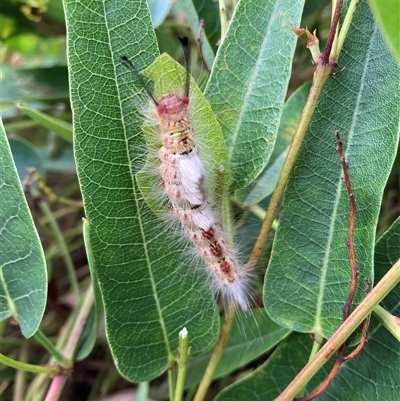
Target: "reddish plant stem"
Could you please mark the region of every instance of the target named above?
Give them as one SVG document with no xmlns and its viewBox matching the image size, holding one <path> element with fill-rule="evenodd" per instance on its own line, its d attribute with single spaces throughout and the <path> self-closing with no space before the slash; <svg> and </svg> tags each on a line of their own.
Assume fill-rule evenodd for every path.
<svg viewBox="0 0 400 401">
<path fill-rule="evenodd" d="M 68 379 L 69 378 L 65 375 L 60 375 L 53 377 L 52 382 L 48 390 L 45 398 L 44 401 L 55 401 L 59 400 L 59 398 L 64 387 Z"/>
<path fill-rule="evenodd" d="M 337 29 L 338 24 L 342 9 L 343 4 L 343 0 L 338 0 L 336 4 L 336 6 L 332 20 L 331 27 L 328 36 L 326 44 L 325 50 L 321 58 L 321 65 L 324 66 L 328 65 L 331 62 L 330 57 Z"/>
<path fill-rule="evenodd" d="M 350 313 L 350 309 L 354 298 L 358 282 L 358 274 L 359 272 L 356 263 L 354 245 L 354 230 L 356 211 L 356 206 L 353 191 L 351 185 L 349 171 L 349 167 L 345 159 L 343 148 L 343 142 L 339 134 L 339 131 L 335 131 L 334 134 L 336 136 L 338 143 L 337 150 L 339 154 L 344 174 L 344 181 L 348 193 L 350 204 L 349 230 L 348 241 L 347 243 L 351 269 L 351 281 L 349 293 L 343 311 L 343 322 L 347 319 Z"/>
<path fill-rule="evenodd" d="M 332 368 L 330 372 L 323 382 L 315 391 L 304 397 L 294 399 L 297 401 L 308 401 L 312 400 L 324 392 L 333 380 L 335 377 L 340 367 L 344 362 L 349 360 L 355 357 L 361 350 L 365 344 L 367 336 L 368 325 L 369 319 L 365 318 L 363 325 L 362 338 L 358 345 L 348 356 L 344 356 L 344 352 L 346 347 L 346 343 L 343 343 L 339 350 L 335 363 Z"/>
<path fill-rule="evenodd" d="M 354 350 L 348 355 L 345 358 L 346 361 L 351 359 L 355 357 L 362 349 L 367 341 L 367 335 L 369 323 L 369 319 L 368 317 L 363 321 L 362 336 L 360 342 Z M 366 294 L 368 294 L 369 293 L 371 289 L 371 285 L 368 279 L 367 280 L 367 285 Z"/>
<path fill-rule="evenodd" d="M 400 260 L 399 258 L 371 291 L 359 304 L 349 317 L 327 341 L 317 353 L 301 371 L 296 376 L 283 392 L 274 401 L 284 401 L 293 400 L 298 392 L 302 390 L 304 386 L 332 356 L 336 352 L 349 336 L 368 316 L 371 312 L 393 289 L 400 281 Z"/>
<path fill-rule="evenodd" d="M 318 396 L 326 390 L 335 377 L 340 367 L 344 361 L 344 351 L 346 346 L 344 342 L 340 348 L 334 365 L 333 366 L 330 372 L 323 382 L 315 391 L 311 393 L 306 396 L 300 398 L 296 398 L 295 401 L 308 401 L 312 400 Z"/>
<path fill-rule="evenodd" d="M 345 361 L 347 361 L 354 358 L 362 349 L 367 341 L 367 335 L 369 323 L 369 318 L 366 318 L 363 323 L 362 336 L 360 342 L 357 346 L 350 354 L 345 357 Z"/>
</svg>

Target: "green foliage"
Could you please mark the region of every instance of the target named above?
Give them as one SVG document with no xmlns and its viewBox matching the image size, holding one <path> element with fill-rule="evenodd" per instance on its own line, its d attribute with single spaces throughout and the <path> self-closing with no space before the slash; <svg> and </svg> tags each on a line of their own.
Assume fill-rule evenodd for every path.
<svg viewBox="0 0 400 401">
<path fill-rule="evenodd" d="M 249 185 L 265 167 L 273 150 L 288 84 L 292 59 L 297 39 L 290 30 L 282 27 L 299 26 L 303 1 L 280 0 L 275 2 L 263 1 L 256 3 L 244 0 L 239 3 L 227 34 L 218 52 L 209 81 L 205 90 L 205 95 L 218 119 L 227 143 L 230 163 L 233 177 L 232 188 L 237 189 Z"/>
<path fill-rule="evenodd" d="M 342 400 L 349 399 L 356 401 L 396 400 L 399 379 L 398 374 L 400 367 L 400 343 L 373 316 L 369 327 L 368 343 L 363 350 L 357 357 L 343 365 L 334 381 L 318 399 L 324 400 L 338 399 Z M 288 385 L 294 375 L 302 369 L 309 355 L 312 341 L 308 336 L 292 333 L 278 347 L 264 365 L 258 368 L 244 380 L 229 387 L 217 397 L 217 401 L 250 399 L 261 400 L 273 400 Z M 378 241 L 375 248 L 375 273 L 378 280 L 382 277 L 399 257 L 400 231 L 400 218 L 390 228 Z M 395 288 L 383 302 L 385 309 L 395 315 L 399 315 L 400 283 Z M 325 368 L 307 385 L 308 392 L 320 383 L 330 370 Z"/>
<path fill-rule="evenodd" d="M 90 15 L 97 18 L 101 15 L 103 20 L 103 31 L 97 30 L 98 39 L 110 41 L 112 47 L 100 47 L 102 53 L 82 55 L 77 49 L 84 45 L 80 31 L 86 29 L 85 23 L 76 18 L 83 12 L 78 3 L 67 3 L 66 13 L 67 21 L 73 29 L 69 30 L 70 49 L 69 62 L 77 67 L 70 69 L 71 97 L 75 128 L 74 132 L 78 172 L 84 201 L 95 268 L 103 297 L 109 342 L 118 368 L 122 374 L 132 381 L 145 381 L 160 375 L 170 364 L 178 344 L 178 333 L 184 327 L 193 334 L 190 353 L 194 356 L 209 348 L 216 339 L 218 320 L 210 289 L 205 287 L 204 280 L 195 269 L 187 269 L 188 259 L 182 259 L 182 250 L 177 241 L 174 232 L 158 225 L 154 215 L 143 200 L 133 174 L 141 168 L 137 161 L 143 152 L 144 138 L 140 134 L 143 121 L 138 115 L 134 120 L 132 110 L 135 105 L 131 100 L 135 76 L 121 64 L 120 56 L 133 54 L 132 61 L 139 69 L 144 58 L 148 61 L 154 59 L 157 51 L 148 11 L 142 6 L 137 10 L 120 5 L 122 14 L 128 22 L 135 14 L 138 21 L 133 30 L 121 23 L 121 13 L 117 15 L 99 3 Z M 95 86 L 100 92 L 89 102 L 88 97 L 92 98 L 90 91 Z M 102 57 L 103 63 L 93 63 L 93 57 Z M 96 197 L 91 196 L 95 185 L 99 191 Z M 89 64 L 93 66 L 91 72 L 84 68 Z M 84 40 L 89 45 L 90 37 Z"/>
<path fill-rule="evenodd" d="M 41 321 L 46 303 L 47 291 L 47 273 L 43 251 L 21 186 L 17 171 L 12 160 L 11 150 L 7 141 L 2 123 L 0 123 L 0 147 L 1 151 L 0 164 L 0 196 L 2 205 L 0 217 L 1 236 L 0 247 L 0 301 L 0 314 L 1 320 L 11 316 L 18 322 L 25 337 L 31 337 L 36 331 Z"/>
<path fill-rule="evenodd" d="M 342 284 L 350 281 L 347 243 L 348 237 L 348 194 L 341 178 L 343 174 L 335 148 L 338 143 L 332 132 L 339 130 L 344 141 L 346 160 L 350 167 L 351 180 L 357 207 L 357 214 L 355 230 L 356 257 L 360 283 L 367 281 L 373 282 L 373 248 L 375 240 L 375 232 L 383 191 L 395 158 L 399 136 L 399 111 L 400 95 L 398 89 L 399 69 L 389 52 L 366 4 L 359 4 L 342 52 L 339 63 L 347 68 L 329 81 L 320 99 L 293 173 L 287 187 L 278 231 L 275 238 L 271 261 L 265 278 L 264 301 L 267 311 L 272 318 L 284 326 L 303 332 L 314 332 L 326 338 L 330 337 L 342 322 L 342 308 L 334 305 L 344 305 L 349 287 Z M 365 297 L 364 284 L 360 284 L 354 305 Z M 290 294 L 303 293 L 301 303 L 294 301 Z"/>
<path fill-rule="evenodd" d="M 269 318 L 264 309 L 253 309 L 253 314 L 249 314 L 238 320 L 233 328 L 229 339 L 218 367 L 214 375 L 214 379 L 221 378 L 238 369 L 245 366 L 250 362 L 274 347 L 288 335 L 291 331 L 276 324 Z M 211 351 L 199 357 L 195 358 L 189 363 L 186 384 L 189 387 L 199 383 L 204 373 L 211 355 Z"/>
<path fill-rule="evenodd" d="M 131 382 L 149 382 L 155 399 L 168 393 L 160 382 L 168 378 L 171 395 L 178 355 L 178 334 L 185 326 L 189 334 L 190 357 L 185 384 L 188 400 L 203 377 L 223 320 L 200 262 L 158 201 L 159 178 L 154 163 L 159 145 L 158 135 L 142 115 L 150 101 L 143 88 L 144 80 L 157 99 L 164 93 L 182 93 L 187 73 L 172 57 L 179 58 L 182 53 L 176 38 L 190 34 L 194 45 L 201 17 L 206 19 L 202 51 L 205 63 L 212 68 L 203 94 L 192 77 L 190 83 L 190 113 L 207 174 L 211 202 L 224 211 L 224 229 L 231 234 L 236 229 L 244 263 L 253 248 L 264 215 L 282 171 L 302 111 L 306 109 L 310 83 L 299 77 L 302 69 L 314 72 L 303 42 L 297 49 L 293 26 L 316 28 L 323 48 L 330 22 L 324 1 L 240 0 L 235 10 L 228 8 L 229 29 L 221 42 L 218 3 L 201 0 L 183 1 L 149 9 L 146 0 L 64 0 L 65 16 L 59 0 L 19 3 L 9 0 L 2 9 L 4 45 L 1 104 L 8 134 L 23 134 L 26 139 L 0 137 L 1 304 L 0 317 L 16 319 L 24 336 L 33 336 L 39 326 L 50 335 L 60 331 L 56 346 L 64 358 L 60 365 L 68 370 L 77 359 L 84 366 L 102 342 L 106 363 L 92 394 L 121 375 Z M 399 141 L 400 111 L 399 79 L 398 52 L 399 35 L 394 29 L 396 15 L 373 0 L 358 3 L 338 61 L 337 74 L 329 79 L 322 92 L 285 191 L 282 207 L 254 273 L 254 310 L 238 315 L 214 376 L 216 400 L 271 400 L 280 395 L 313 355 L 316 347 L 309 334 L 329 339 L 342 323 L 342 309 L 349 291 L 350 273 L 348 250 L 349 202 L 333 131 L 340 130 L 356 202 L 355 243 L 359 282 L 352 310 L 365 298 L 365 279 L 375 285 L 400 257 L 400 212 L 395 159 Z M 397 329 L 388 320 L 399 312 L 399 284 L 379 305 L 373 305 L 367 344 L 356 358 L 343 364 L 321 400 L 398 400 L 400 348 Z M 41 177 L 35 185 L 23 187 L 33 197 L 31 210 L 45 249 L 45 257 L 20 185 L 28 167 L 35 167 Z M 50 379 L 38 375 L 22 399 L 43 399 Z M 45 258 L 53 290 L 60 292 L 57 308 L 52 309 L 53 299 L 43 320 L 47 281 Z M 334 357 L 304 387 L 304 394 L 311 392 L 326 377 Z M 44 349 L 28 358 L 7 343 L 4 354 L 36 364 Z M 83 235 L 89 267 L 75 258 L 76 250 L 83 248 Z M 68 72 L 63 51 L 65 22 L 68 34 Z M 67 319 L 57 314 L 66 298 L 71 311 Z M 121 64 L 121 56 L 129 57 L 137 71 L 129 71 Z M 97 341 L 103 313 L 107 341 Z M 45 185 L 55 171 L 64 177 L 50 187 Z M 388 230 L 375 242 L 377 222 Z M 77 225 L 69 229 L 63 228 L 65 215 Z M 40 342 L 41 335 L 35 338 L 52 354 L 52 341 Z M 45 15 L 51 26 L 40 26 L 40 14 Z M 71 153 L 76 157 L 79 190 Z M 63 180 L 72 171 L 74 185 Z M 355 334 L 349 343 L 354 346 L 360 338 Z M 64 207 L 47 206 L 49 199 Z M 293 64 L 292 88 L 288 89 Z M 351 2 L 347 0 L 342 20 Z M 83 195 L 84 211 L 78 199 Z"/>
<path fill-rule="evenodd" d="M 272 194 L 277 182 L 288 151 L 289 146 L 294 134 L 307 98 L 310 88 L 310 82 L 307 82 L 297 89 L 286 102 L 283 108 L 282 115 L 273 152 L 272 152 L 267 165 L 257 178 L 248 187 L 235 191 L 236 198 L 243 206 L 250 206 L 258 204 L 264 199 Z"/>
</svg>

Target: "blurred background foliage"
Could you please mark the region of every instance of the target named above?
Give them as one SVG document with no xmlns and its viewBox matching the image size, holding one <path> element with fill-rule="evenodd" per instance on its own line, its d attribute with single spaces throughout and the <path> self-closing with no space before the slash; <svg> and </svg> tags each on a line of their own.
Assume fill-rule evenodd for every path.
<svg viewBox="0 0 400 401">
<path fill-rule="evenodd" d="M 56 197 L 40 195 L 51 203 L 51 211 L 59 226 L 76 272 L 80 285 L 85 289 L 90 278 L 83 242 L 82 225 L 83 209 L 80 205 L 81 197 L 74 163 L 72 139 L 72 113 L 69 101 L 65 19 L 61 0 L 2 0 L 0 9 L 1 113 L 18 171 L 22 181 L 26 176 L 25 168 L 34 167 L 42 177 L 46 187 Z M 65 258 L 46 217 L 31 198 L 29 203 L 45 252 L 49 275 L 49 295 L 47 309 L 40 329 L 54 341 L 74 307 L 65 267 Z M 62 399 L 73 400 L 101 399 L 108 394 L 127 394 L 130 398 L 137 387 L 121 378 L 114 367 L 103 329 L 98 336 L 94 350 L 88 358 L 76 364 L 69 384 Z M 196 39 L 191 33 L 184 11 L 179 2 L 160 0 L 148 0 L 161 52 L 167 52 L 178 60 L 183 56 L 178 37 L 189 36 L 192 44 L 193 59 L 197 58 Z M 18 358 L 28 348 L 31 362 L 40 363 L 43 351 L 33 340 L 25 340 L 9 320 L 1 323 L 3 353 Z M 330 2 L 326 0 L 307 0 L 304 8 L 302 27 L 307 26 L 311 32 L 316 28 L 323 50 L 330 23 Z M 378 229 L 378 234 L 386 230 L 399 214 L 399 180 L 400 160 L 398 155 L 385 192 Z M 205 20 L 205 31 L 214 52 L 218 50 L 220 31 L 218 2 L 210 0 L 192 0 L 200 18 Z M 300 40 L 294 60 L 288 95 L 311 78 L 314 70 L 308 50 Z M 13 399 L 15 371 L 1 365 L 0 397 L 4 401 Z M 155 398 L 167 396 L 167 382 L 164 376 L 152 383 L 150 392 Z M 204 75 L 204 70 L 200 62 L 193 62 L 192 73 L 196 79 Z M 211 392 L 217 393 L 226 386 L 226 382 L 215 382 Z M 228 20 L 233 12 L 234 1 L 227 1 Z M 244 369 L 251 369 L 265 361 L 255 361 Z M 59 202 L 59 198 L 72 200 L 77 203 Z M 28 386 L 33 377 L 28 374 L 25 380 Z"/>
</svg>

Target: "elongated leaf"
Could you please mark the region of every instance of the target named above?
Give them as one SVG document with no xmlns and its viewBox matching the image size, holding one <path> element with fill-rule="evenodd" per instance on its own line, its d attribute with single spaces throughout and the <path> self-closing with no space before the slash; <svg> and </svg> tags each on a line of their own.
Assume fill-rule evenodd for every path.
<svg viewBox="0 0 400 401">
<path fill-rule="evenodd" d="M 53 159 L 50 154 L 50 150 L 47 146 L 46 148 L 38 148 L 40 155 L 41 153 L 41 158 L 45 166 L 45 171 L 52 171 L 64 173 L 71 173 L 75 174 L 76 170 L 75 161 L 72 147 L 64 149 L 63 154 L 59 157 L 57 159 Z"/>
<path fill-rule="evenodd" d="M 69 142 L 72 142 L 72 126 L 71 124 L 59 119 L 41 112 L 38 110 L 25 105 L 20 105 L 19 108 L 26 114 L 41 125 L 53 131 L 62 138 Z"/>
<path fill-rule="evenodd" d="M 345 71 L 328 81 L 319 102 L 285 193 L 283 209 L 270 263 L 265 280 L 264 303 L 271 318 L 279 324 L 303 332 L 316 332 L 328 338 L 342 322 L 342 309 L 348 294 L 350 282 L 350 267 L 347 247 L 349 216 L 349 201 L 346 189 L 341 179 L 343 174 L 336 148 L 337 144 L 332 132 L 339 130 L 344 141 L 344 150 L 350 169 L 351 182 L 358 210 L 355 223 L 355 248 L 357 264 L 360 271 L 358 288 L 354 306 L 365 296 L 365 279 L 373 282 L 373 250 L 376 225 L 383 190 L 392 166 L 398 142 L 399 128 L 399 70 L 385 44 L 373 19 L 367 3 L 362 1 L 357 8 L 339 63 L 346 67 Z"/>
<path fill-rule="evenodd" d="M 172 1 L 170 0 L 150 0 L 148 3 L 153 25 L 155 28 L 162 24 L 162 23 L 165 19 L 170 11 L 172 5 Z"/>
<path fill-rule="evenodd" d="M 94 266 L 93 255 L 91 246 L 87 221 L 83 221 L 83 233 L 85 244 L 85 248 L 92 281 L 92 289 L 88 289 L 87 291 L 93 291 L 94 305 L 86 322 L 84 332 L 82 333 L 80 346 L 76 353 L 75 358 L 77 360 L 81 360 L 87 357 L 94 347 L 101 319 L 103 315 L 103 307 L 100 290 L 96 273 Z"/>
<path fill-rule="evenodd" d="M 44 176 L 45 172 L 44 164 L 39 151 L 34 145 L 25 139 L 21 137 L 14 137 L 9 139 L 9 143 L 12 154 L 14 161 L 19 177 L 21 181 L 25 179 L 27 175 L 26 168 L 35 168 L 38 173 L 42 176 Z"/>
<path fill-rule="evenodd" d="M 369 341 L 357 357 L 343 364 L 337 375 L 327 390 L 317 398 L 322 401 L 341 400 L 364 401 L 397 401 L 398 397 L 399 377 L 398 372 L 400 368 L 400 346 L 398 341 L 386 331 L 384 327 L 378 324 L 375 318 L 371 318 Z M 216 401 L 242 401 L 250 399 L 264 401 L 272 401 L 281 393 L 300 371 L 307 362 L 312 348 L 311 339 L 307 336 L 297 333 L 292 333 L 279 347 L 272 355 L 265 364 L 244 379 L 226 388 L 217 396 Z M 329 362 L 308 384 L 305 394 L 311 393 L 321 383 L 329 372 L 333 360 Z"/>
<path fill-rule="evenodd" d="M 216 339 L 219 321 L 211 292 L 200 270 L 193 265 L 192 255 L 183 256 L 186 249 L 177 236 L 176 229 L 163 222 L 148 208 L 139 191 L 134 176 L 143 166 L 143 159 L 147 153 L 142 127 L 143 121 L 137 109 L 143 107 L 143 86 L 140 80 L 122 65 L 120 59 L 122 55 L 128 56 L 139 71 L 150 64 L 159 55 L 146 1 L 117 0 L 112 2 L 94 1 L 86 4 L 75 0 L 65 0 L 68 33 L 71 98 L 74 117 L 74 134 L 77 168 L 83 195 L 94 264 L 104 303 L 107 335 L 117 367 L 126 378 L 133 381 L 145 381 L 160 375 L 173 360 L 178 344 L 178 333 L 184 327 L 188 329 L 192 356 L 204 352 Z"/>
<path fill-rule="evenodd" d="M 283 341 L 277 349 L 268 359 L 269 360 L 249 375 L 244 379 L 224 389 L 215 399 L 217 401 L 242 401 L 246 400 L 265 401 L 271 401 L 275 399 L 290 382 L 301 369 L 307 361 L 312 344 L 310 337 L 297 333 L 292 333 L 287 339 Z"/>
<path fill-rule="evenodd" d="M 299 24 L 304 1 L 278 0 L 272 1 L 264 0 L 258 1 L 242 0 L 238 5 L 225 38 L 218 52 L 205 94 L 211 105 L 220 123 L 227 144 L 233 179 L 232 188 L 237 189 L 245 186 L 252 182 L 265 167 L 274 146 L 290 74 L 293 53 L 297 39 L 291 29 Z"/>
<path fill-rule="evenodd" d="M 47 273 L 44 255 L 21 185 L 16 168 L 13 161 L 10 148 L 6 138 L 2 122 L 0 122 L 0 197 L 1 201 L 0 216 L 0 269 L 0 316 L 1 320 L 11 316 L 19 323 L 22 333 L 26 337 L 30 337 L 36 332 L 43 316 L 47 294 Z"/>
<path fill-rule="evenodd" d="M 354 359 L 343 365 L 334 381 L 325 394 L 321 395 L 321 400 L 326 401 L 334 399 L 350 399 L 356 401 L 377 401 L 381 400 L 398 401 L 398 390 L 400 386 L 400 342 L 373 317 L 368 332 L 368 341 L 359 355 Z M 377 241 L 374 254 L 375 266 L 375 277 L 378 282 L 400 256 L 400 218 L 394 223 Z M 396 316 L 400 315 L 400 284 L 398 284 L 382 302 L 382 306 L 390 313 Z"/>
<path fill-rule="evenodd" d="M 374 256 L 375 268 L 375 277 L 377 283 L 389 269 L 400 257 L 400 216 L 383 235 L 379 239 L 376 244 Z M 382 302 L 382 306 L 390 312 L 397 316 L 400 314 L 400 282 L 395 288 Z"/>
</svg>

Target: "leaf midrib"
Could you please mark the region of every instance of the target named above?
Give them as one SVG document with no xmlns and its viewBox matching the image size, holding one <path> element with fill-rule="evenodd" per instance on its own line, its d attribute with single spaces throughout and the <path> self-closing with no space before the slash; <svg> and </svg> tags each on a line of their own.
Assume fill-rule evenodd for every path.
<svg viewBox="0 0 400 401">
<path fill-rule="evenodd" d="M 259 67 L 262 63 L 261 60 L 263 60 L 266 43 L 269 39 L 269 35 L 271 26 L 273 25 L 272 18 L 270 18 L 268 24 L 265 35 L 260 48 L 263 51 L 259 53 L 259 56 L 256 61 L 255 67 L 251 76 L 250 84 L 248 85 L 248 89 L 245 93 L 243 105 L 246 107 L 241 107 L 237 123 L 231 137 L 231 146 L 228 147 L 228 160 L 232 160 L 232 155 L 235 147 L 234 145 L 239 135 L 241 125 L 242 127 L 243 116 L 247 110 L 248 100 L 250 96 L 253 91 L 254 83 L 255 82 L 254 77 L 258 76 Z M 275 2 L 273 10 L 270 15 L 274 15 L 276 8 L 277 1 Z"/>
</svg>

